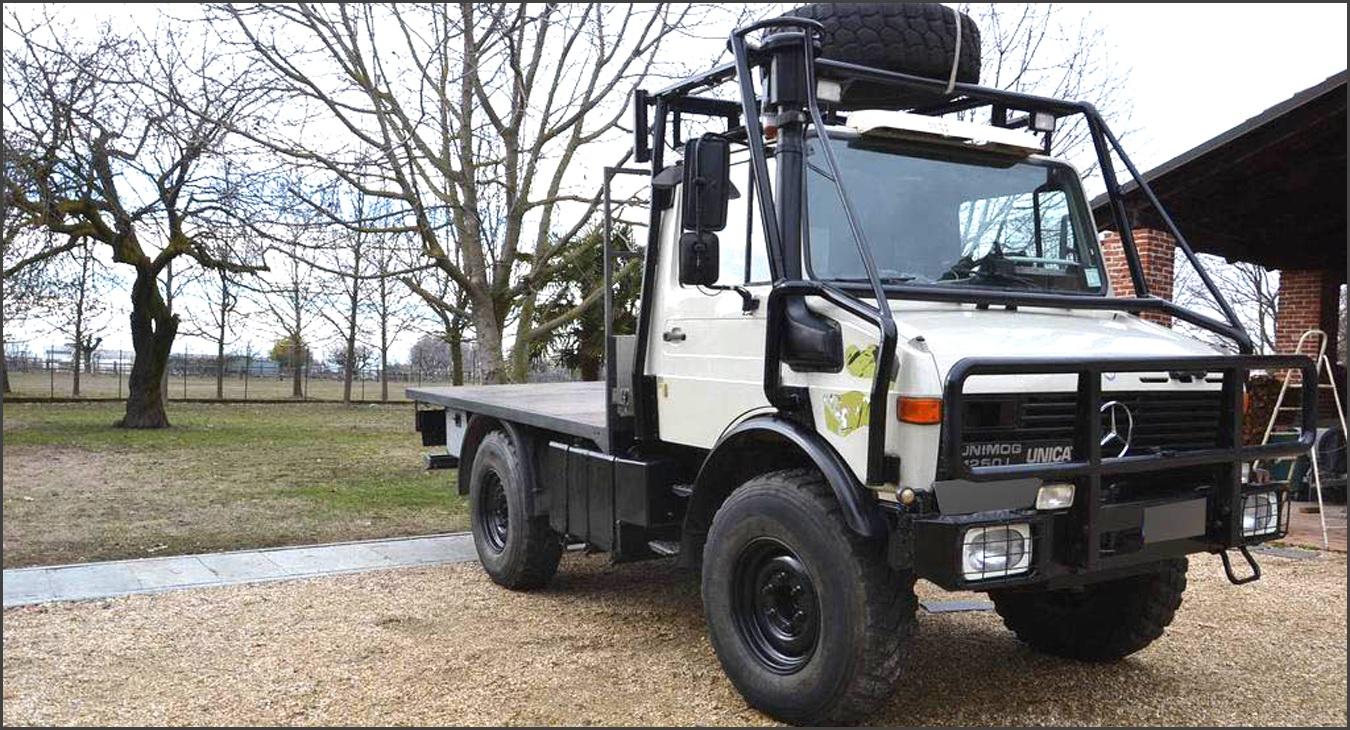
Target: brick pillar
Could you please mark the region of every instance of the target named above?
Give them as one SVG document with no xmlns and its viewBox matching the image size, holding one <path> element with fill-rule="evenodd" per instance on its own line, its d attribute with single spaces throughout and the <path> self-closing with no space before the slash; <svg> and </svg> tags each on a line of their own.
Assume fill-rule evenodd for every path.
<svg viewBox="0 0 1350 730">
<path fill-rule="evenodd" d="M 1318 269 L 1285 269 L 1280 271 L 1275 328 L 1276 353 L 1293 354 L 1300 337 L 1310 329 L 1322 329 L 1328 336 L 1326 352 L 1330 361 L 1335 363 L 1338 344 L 1338 315 L 1340 278 L 1333 271 Z M 1328 414 L 1334 414 L 1334 402 L 1328 390 L 1319 404 L 1319 414 L 1324 417 Z M 1313 343 L 1306 343 L 1303 354 L 1313 357 L 1317 354 Z M 1301 376 L 1296 371 L 1292 382 L 1300 382 Z"/>
<path fill-rule="evenodd" d="M 1336 339 L 1338 334 L 1337 309 L 1339 302 L 1339 278 L 1328 270 L 1284 269 L 1280 273 L 1275 331 L 1276 349 L 1278 353 L 1293 353 L 1300 336 L 1309 329 L 1322 329 L 1329 336 L 1327 351 L 1333 360 L 1337 345 Z"/>
<path fill-rule="evenodd" d="M 1152 229 L 1134 229 L 1133 236 L 1146 282 L 1151 294 L 1159 298 L 1170 300 L 1173 296 L 1175 240 L 1168 233 Z M 1136 295 L 1120 236 L 1110 231 L 1101 244 L 1105 266 L 1114 296 L 1126 297 Z M 1172 317 L 1159 313 L 1144 312 L 1140 314 L 1144 319 L 1170 327 L 1172 323 Z"/>
</svg>

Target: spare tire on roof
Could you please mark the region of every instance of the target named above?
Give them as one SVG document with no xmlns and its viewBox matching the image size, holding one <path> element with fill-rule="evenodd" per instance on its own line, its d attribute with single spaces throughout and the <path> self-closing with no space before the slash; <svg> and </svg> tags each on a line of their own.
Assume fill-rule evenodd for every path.
<svg viewBox="0 0 1350 730">
<path fill-rule="evenodd" d="M 957 63 L 956 81 L 966 83 L 978 83 L 980 67 L 980 33 L 975 23 L 965 14 L 938 3 L 815 3 L 789 10 L 786 15 L 814 19 L 825 27 L 820 56 L 829 59 L 946 81 L 950 75 L 957 42 L 957 18 L 960 22 L 960 54 Z M 874 83 L 856 82 L 845 89 L 841 108 L 907 108 L 936 101 L 939 95 L 903 90 Z"/>
</svg>

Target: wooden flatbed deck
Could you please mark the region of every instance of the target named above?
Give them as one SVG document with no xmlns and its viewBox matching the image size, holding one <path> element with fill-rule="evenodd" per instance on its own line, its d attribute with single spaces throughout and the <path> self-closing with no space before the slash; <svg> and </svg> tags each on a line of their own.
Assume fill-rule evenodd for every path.
<svg viewBox="0 0 1350 730">
<path fill-rule="evenodd" d="M 604 382 L 557 382 L 496 385 L 406 388 L 406 397 L 417 402 L 490 416 L 543 429 L 592 440 L 603 449 L 607 446 Z"/>
</svg>

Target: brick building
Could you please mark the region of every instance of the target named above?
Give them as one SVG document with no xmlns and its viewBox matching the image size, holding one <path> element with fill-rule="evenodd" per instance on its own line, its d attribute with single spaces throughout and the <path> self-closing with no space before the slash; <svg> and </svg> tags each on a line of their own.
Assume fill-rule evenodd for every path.
<svg viewBox="0 0 1350 730">
<path fill-rule="evenodd" d="M 1231 262 L 1244 261 L 1279 270 L 1275 335 L 1277 352 L 1291 352 L 1302 333 L 1317 327 L 1329 335 L 1328 351 L 1334 362 L 1343 350 L 1337 341 L 1347 265 L 1346 174 L 1347 73 L 1343 71 L 1143 174 L 1194 251 L 1217 255 Z M 1176 270 L 1176 245 L 1160 217 L 1133 183 L 1123 185 L 1127 212 L 1147 286 L 1156 297 L 1172 298 Z M 1107 232 L 1103 244 L 1107 272 L 1116 294 L 1131 295 L 1134 289 L 1105 194 L 1091 201 L 1099 228 Z M 1148 313 L 1152 320 L 1170 324 L 1169 317 Z M 1345 385 L 1344 365 L 1338 367 L 1338 382 Z M 1329 407 L 1321 408 L 1323 416 L 1333 415 Z"/>
</svg>

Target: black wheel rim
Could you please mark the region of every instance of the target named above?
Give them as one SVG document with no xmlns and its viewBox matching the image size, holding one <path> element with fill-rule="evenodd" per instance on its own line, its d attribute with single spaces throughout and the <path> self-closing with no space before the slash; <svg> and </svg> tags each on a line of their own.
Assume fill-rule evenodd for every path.
<svg viewBox="0 0 1350 730">
<path fill-rule="evenodd" d="M 509 528 L 509 513 L 505 491 L 501 480 L 495 471 L 488 470 L 484 473 L 478 515 L 479 528 L 485 540 L 494 553 L 500 553 L 505 549 Z"/>
<path fill-rule="evenodd" d="M 733 619 L 740 637 L 755 658 L 771 671 L 780 674 L 793 674 L 805 666 L 814 652 L 819 634 L 820 616 L 819 603 L 813 581 L 798 556 L 782 542 L 768 538 L 759 538 L 747 545 L 738 557 L 733 576 Z"/>
</svg>

